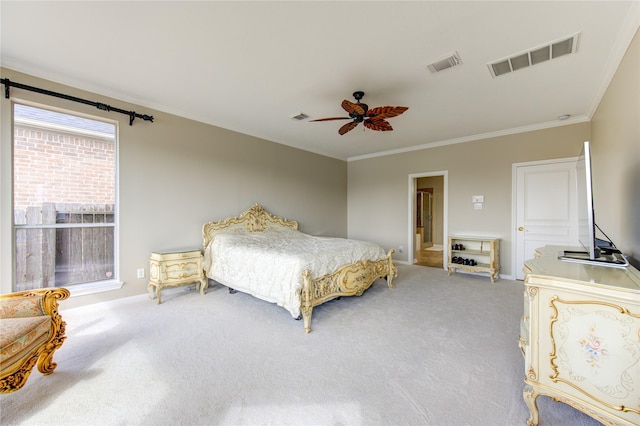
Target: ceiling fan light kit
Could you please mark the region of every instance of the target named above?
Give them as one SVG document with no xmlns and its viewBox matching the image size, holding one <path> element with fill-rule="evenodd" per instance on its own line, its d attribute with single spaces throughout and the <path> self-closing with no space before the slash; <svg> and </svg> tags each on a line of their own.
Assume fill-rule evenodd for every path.
<svg viewBox="0 0 640 426">
<path fill-rule="evenodd" d="M 344 99 L 341 106 L 348 113 L 349 117 L 333 117 L 311 120 L 315 121 L 353 120 L 339 128 L 338 134 L 343 135 L 352 130 L 361 122 L 366 128 L 377 131 L 391 131 L 393 128 L 386 119 L 402 114 L 408 109 L 408 107 L 398 106 L 385 106 L 369 109 L 368 105 L 360 102 L 365 93 L 362 91 L 355 91 L 352 96 L 356 99 L 356 103 Z"/>
</svg>

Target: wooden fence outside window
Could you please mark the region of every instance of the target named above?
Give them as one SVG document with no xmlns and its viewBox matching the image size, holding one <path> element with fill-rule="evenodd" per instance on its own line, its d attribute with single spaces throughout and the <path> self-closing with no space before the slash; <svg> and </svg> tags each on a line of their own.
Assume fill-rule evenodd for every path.
<svg viewBox="0 0 640 426">
<path fill-rule="evenodd" d="M 113 204 L 42 203 L 42 206 L 31 206 L 15 212 L 16 233 L 15 237 L 16 267 L 15 291 L 49 287 L 60 287 L 115 278 L 114 244 L 115 217 Z"/>
</svg>

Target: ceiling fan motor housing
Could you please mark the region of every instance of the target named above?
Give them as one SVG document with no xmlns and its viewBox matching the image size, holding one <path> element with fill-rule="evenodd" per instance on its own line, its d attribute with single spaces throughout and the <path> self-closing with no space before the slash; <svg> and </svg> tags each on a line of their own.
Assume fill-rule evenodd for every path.
<svg viewBox="0 0 640 426">
<path fill-rule="evenodd" d="M 363 113 L 359 114 L 355 111 L 349 113 L 349 116 L 354 119 L 357 124 L 363 122 L 365 117 L 368 110 L 368 105 L 360 102 L 363 97 L 365 93 L 362 91 L 355 91 L 352 96 L 356 99 L 358 106 L 362 107 Z"/>
</svg>

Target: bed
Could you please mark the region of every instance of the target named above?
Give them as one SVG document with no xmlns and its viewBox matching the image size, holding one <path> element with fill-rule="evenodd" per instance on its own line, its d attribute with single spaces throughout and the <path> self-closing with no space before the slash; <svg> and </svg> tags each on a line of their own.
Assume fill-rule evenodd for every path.
<svg viewBox="0 0 640 426">
<path fill-rule="evenodd" d="M 300 232 L 296 221 L 272 215 L 257 204 L 238 216 L 203 224 L 204 266 L 206 277 L 228 287 L 231 292 L 240 291 L 283 307 L 296 319 L 303 319 L 305 332 L 309 333 L 313 308 L 325 302 L 344 296 L 362 295 L 377 279 L 385 278 L 390 289 L 394 287 L 393 280 L 397 275 L 397 270 L 392 260 L 393 248 L 387 253 L 377 244 L 359 240 L 313 236 Z"/>
</svg>

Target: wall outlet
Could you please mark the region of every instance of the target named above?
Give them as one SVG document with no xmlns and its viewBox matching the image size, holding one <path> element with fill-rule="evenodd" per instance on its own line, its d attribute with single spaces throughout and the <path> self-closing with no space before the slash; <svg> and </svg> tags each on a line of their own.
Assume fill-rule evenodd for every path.
<svg viewBox="0 0 640 426">
<path fill-rule="evenodd" d="M 401 244 L 398 248 L 399 253 L 403 253 L 404 252 L 404 248 Z"/>
<path fill-rule="evenodd" d="M 141 268 L 137 269 L 137 277 L 138 279 L 146 277 L 145 276 L 145 270 L 144 268 Z"/>
</svg>

